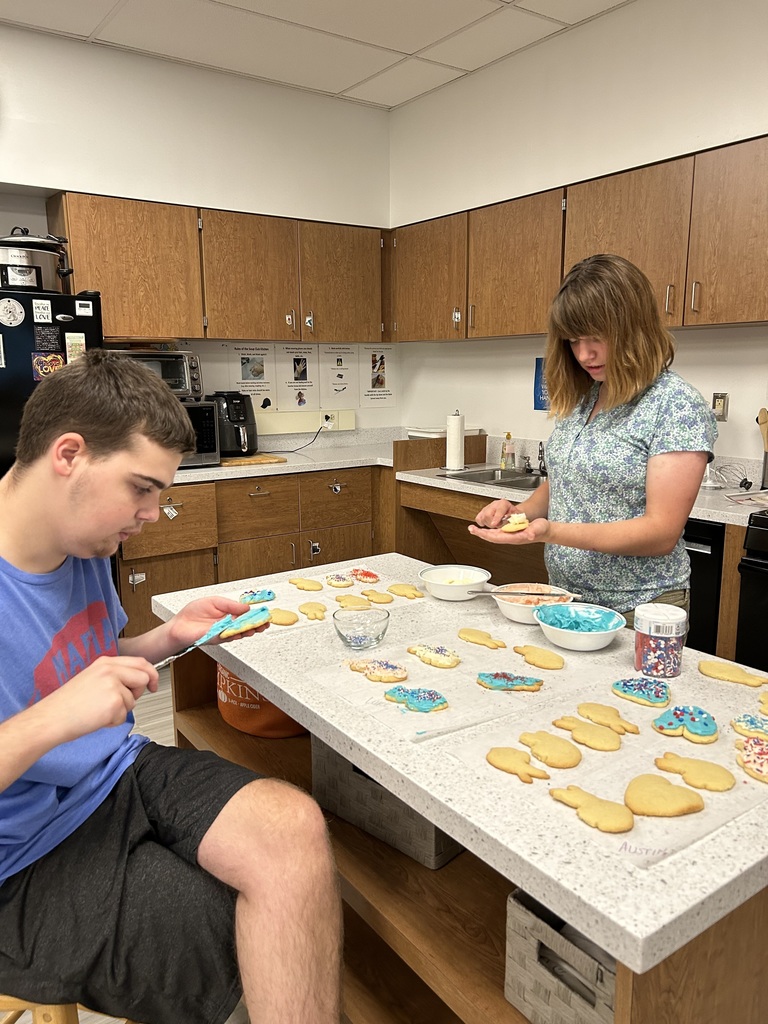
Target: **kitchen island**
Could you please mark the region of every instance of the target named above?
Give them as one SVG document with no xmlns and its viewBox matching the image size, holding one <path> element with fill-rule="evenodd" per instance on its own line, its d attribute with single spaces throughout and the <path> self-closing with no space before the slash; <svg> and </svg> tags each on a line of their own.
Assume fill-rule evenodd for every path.
<svg viewBox="0 0 768 1024">
<path fill-rule="evenodd" d="M 720 1024 L 729 1019 L 755 1024 L 765 1016 L 758 1004 L 765 928 L 768 921 L 768 834 L 764 825 L 768 786 L 748 779 L 735 764 L 730 717 L 757 704 L 754 690 L 700 676 L 695 652 L 686 651 L 682 677 L 673 683 L 673 703 L 699 703 L 716 715 L 722 736 L 704 755 L 730 764 L 738 779 L 733 794 L 705 794 L 705 812 L 659 826 L 659 819 L 641 819 L 625 837 L 607 837 L 579 822 L 573 811 L 548 798 L 547 787 L 593 781 L 609 797 L 636 773 L 651 771 L 661 738 L 650 729 L 652 710 L 611 698 L 610 683 L 632 674 L 632 633 L 623 631 L 607 650 L 586 655 L 566 652 L 566 669 L 549 673 L 539 694 L 487 694 L 474 684 L 480 648 L 457 639 L 458 628 L 474 625 L 505 641 L 505 651 L 481 651 L 490 670 L 522 670 L 522 659 L 512 652 L 514 644 L 546 644 L 538 629 L 504 620 L 491 600 L 449 603 L 427 597 L 411 601 L 395 598 L 389 632 L 375 654 L 407 663 L 414 685 L 422 685 L 424 667 L 404 650 L 409 644 L 440 641 L 460 651 L 464 668 L 427 670 L 431 681 L 461 712 L 424 716 L 425 735 L 391 703 L 378 700 L 382 684 L 370 683 L 344 665 L 348 654 L 329 621 L 301 623 L 180 659 L 174 670 L 175 721 L 180 745 L 205 748 L 309 786 L 310 770 L 306 739 L 264 741 L 235 732 L 221 720 L 215 705 L 215 658 L 300 722 L 308 730 L 462 844 L 469 851 L 434 873 L 339 820 L 331 825 L 346 903 L 424 984 L 439 1000 L 419 1019 L 520 1024 L 526 1019 L 504 1000 L 505 897 L 514 886 L 519 886 L 617 959 L 616 1024 Z M 625 750 L 606 755 L 586 751 L 582 770 L 550 771 L 553 781 L 526 786 L 485 764 L 482 751 L 504 739 L 512 746 L 527 728 L 542 728 L 558 714 L 575 714 L 578 701 L 587 699 L 620 704 L 623 715 L 640 726 L 641 736 L 624 739 Z M 387 582 L 415 583 L 423 563 L 390 553 L 364 560 Z M 216 592 L 236 596 L 243 582 L 157 596 L 152 607 L 166 619 L 194 596 Z M 291 607 L 297 596 L 283 573 L 247 583 L 275 588 L 279 607 Z M 680 738 L 665 745 L 686 757 L 703 754 Z M 397 1016 L 353 1014 L 349 1020 L 403 1020 Z M 318 577 L 361 562 L 324 566 Z M 322 599 L 331 609 L 337 592 L 326 588 Z"/>
</svg>

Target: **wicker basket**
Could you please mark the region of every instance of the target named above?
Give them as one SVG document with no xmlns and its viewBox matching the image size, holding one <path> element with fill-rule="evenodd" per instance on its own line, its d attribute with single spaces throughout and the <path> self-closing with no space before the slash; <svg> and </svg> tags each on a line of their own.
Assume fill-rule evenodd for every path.
<svg viewBox="0 0 768 1024">
<path fill-rule="evenodd" d="M 430 869 L 440 868 L 464 850 L 462 846 L 349 762 L 327 745 L 313 736 L 312 741 L 312 789 L 314 797 L 322 807 L 408 855 Z"/>
<path fill-rule="evenodd" d="M 561 934 L 564 922 L 519 889 L 508 897 L 505 997 L 534 1024 L 614 1024 L 615 971 L 610 965 L 611 959 L 606 953 L 602 962 Z"/>
</svg>

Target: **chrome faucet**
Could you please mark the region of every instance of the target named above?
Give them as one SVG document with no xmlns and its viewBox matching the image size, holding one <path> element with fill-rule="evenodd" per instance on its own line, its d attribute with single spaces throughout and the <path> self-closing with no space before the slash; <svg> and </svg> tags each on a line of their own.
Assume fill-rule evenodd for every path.
<svg viewBox="0 0 768 1024">
<path fill-rule="evenodd" d="M 523 469 L 524 473 L 529 474 L 533 473 L 533 469 L 531 465 L 531 461 L 530 456 L 527 455 L 523 457 Z"/>
<path fill-rule="evenodd" d="M 543 442 L 539 442 L 538 448 L 539 472 L 542 476 L 547 476 L 547 470 L 544 457 L 544 446 Z"/>
</svg>

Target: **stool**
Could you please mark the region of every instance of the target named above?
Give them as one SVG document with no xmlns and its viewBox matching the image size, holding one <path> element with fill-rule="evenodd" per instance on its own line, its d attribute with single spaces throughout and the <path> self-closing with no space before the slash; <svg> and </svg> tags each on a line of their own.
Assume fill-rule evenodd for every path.
<svg viewBox="0 0 768 1024">
<path fill-rule="evenodd" d="M 77 1003 L 49 1005 L 37 1003 L 27 1000 L 0 994 L 0 1024 L 14 1024 L 27 1011 L 31 1012 L 33 1024 L 78 1024 L 79 1019 Z M 133 1022 L 126 1020 L 124 1024 L 133 1024 Z"/>
</svg>

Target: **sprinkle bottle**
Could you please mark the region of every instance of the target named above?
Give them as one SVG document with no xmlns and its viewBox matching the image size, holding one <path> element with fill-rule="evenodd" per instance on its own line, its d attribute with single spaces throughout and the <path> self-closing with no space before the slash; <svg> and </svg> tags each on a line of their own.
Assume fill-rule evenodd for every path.
<svg viewBox="0 0 768 1024">
<path fill-rule="evenodd" d="M 688 628 L 688 616 L 684 609 L 671 605 L 656 603 L 648 603 L 636 606 L 634 622 L 635 633 L 634 664 L 635 670 L 648 677 L 669 678 L 678 676 L 681 672 L 682 656 Z"/>
</svg>

